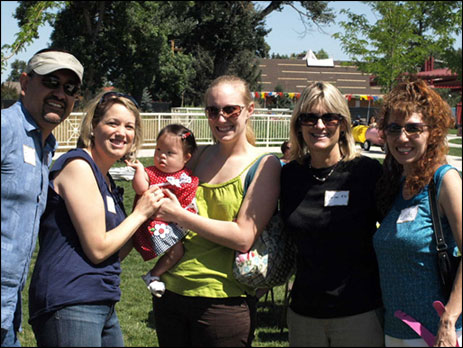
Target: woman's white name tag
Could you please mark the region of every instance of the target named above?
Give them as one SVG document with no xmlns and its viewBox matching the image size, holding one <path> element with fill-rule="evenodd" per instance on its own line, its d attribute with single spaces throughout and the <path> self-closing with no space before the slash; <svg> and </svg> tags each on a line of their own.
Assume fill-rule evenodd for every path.
<svg viewBox="0 0 463 348">
<path fill-rule="evenodd" d="M 418 210 L 419 206 L 417 204 L 416 206 L 410 207 L 402 210 L 397 220 L 397 223 L 401 223 L 414 221 L 417 215 Z"/>
<path fill-rule="evenodd" d="M 346 206 L 348 205 L 349 197 L 349 191 L 331 191 L 327 190 L 326 192 L 325 190 L 325 197 L 324 206 Z"/>
<path fill-rule="evenodd" d="M 109 212 L 116 214 L 115 204 L 113 198 L 109 196 L 106 197 L 107 204 L 107 208 Z"/>
</svg>

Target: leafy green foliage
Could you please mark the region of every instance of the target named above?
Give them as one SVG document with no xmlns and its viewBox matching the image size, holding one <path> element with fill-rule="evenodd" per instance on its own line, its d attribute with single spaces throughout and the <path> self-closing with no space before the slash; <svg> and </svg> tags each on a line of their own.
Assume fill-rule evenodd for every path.
<svg viewBox="0 0 463 348">
<path fill-rule="evenodd" d="M 38 28 L 46 22 L 52 23 L 54 16 L 53 10 L 61 7 L 66 3 L 63 1 L 23 1 L 16 11 L 15 16 L 19 21 L 21 29 L 16 35 L 16 39 L 13 44 L 6 44 L 2 45 L 1 60 L 1 70 L 3 71 L 7 66 L 7 60 L 24 49 L 27 45 L 31 44 L 34 39 L 38 37 Z"/>
<path fill-rule="evenodd" d="M 14 81 L 18 82 L 21 74 L 25 69 L 27 65 L 27 63 L 23 61 L 19 60 L 16 59 L 11 65 L 11 72 L 8 78 L 7 77 L 7 81 Z"/>
<path fill-rule="evenodd" d="M 384 92 L 388 92 L 401 77 L 407 73 L 413 74 L 418 72 L 428 57 L 439 52 L 448 52 L 447 57 L 452 54 L 454 40 L 452 34 L 461 33 L 461 15 L 462 3 L 450 1 L 367 1 L 378 20 L 374 25 L 370 24 L 364 15 L 359 15 L 347 10 L 340 11 L 348 16 L 348 20 L 340 22 L 345 32 L 332 35 L 341 41 L 341 45 L 344 51 L 351 56 L 353 61 L 363 72 L 375 75 L 378 84 L 382 86 Z M 459 64 L 461 72 L 461 60 Z"/>
<path fill-rule="evenodd" d="M 2 100 L 15 100 L 19 99 L 19 95 L 18 90 L 5 84 L 2 84 L 1 89 L 1 94 Z"/>
<path fill-rule="evenodd" d="M 184 105 L 200 105 L 206 88 L 212 79 L 224 74 L 233 73 L 247 80 L 252 88 L 257 90 L 260 72 L 256 58 L 268 56 L 269 47 L 264 40 L 269 30 L 265 29 L 265 17 L 274 11 L 281 11 L 284 6 L 290 6 L 298 12 L 307 30 L 312 25 L 321 25 L 333 22 L 334 14 L 325 1 L 300 1 L 300 6 L 296 7 L 293 1 L 271 1 L 264 7 L 258 3 L 246 1 L 165 1 L 161 2 L 149 1 L 126 2 L 80 1 L 55 2 L 47 1 L 21 1 L 16 13 L 21 29 L 17 43 L 19 50 L 37 36 L 37 28 L 48 21 L 54 28 L 51 38 L 52 46 L 70 51 L 81 61 L 85 68 L 83 91 L 84 100 L 89 100 L 104 86 L 113 86 L 122 91 L 129 93 L 140 101 L 146 87 L 155 101 L 170 101 L 173 106 Z M 2 48 L 2 67 L 5 62 Z"/>
</svg>

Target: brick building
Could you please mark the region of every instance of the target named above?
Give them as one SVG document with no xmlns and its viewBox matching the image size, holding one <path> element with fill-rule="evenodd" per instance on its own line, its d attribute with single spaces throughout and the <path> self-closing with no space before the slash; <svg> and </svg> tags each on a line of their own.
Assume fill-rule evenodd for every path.
<svg viewBox="0 0 463 348">
<path fill-rule="evenodd" d="M 273 96 L 278 85 L 285 94 L 295 93 L 296 95 L 312 82 L 321 81 L 330 83 L 337 87 L 348 99 L 350 107 L 360 107 L 377 106 L 376 101 L 382 99 L 383 95 L 380 86 L 376 86 L 372 81 L 371 76 L 363 73 L 355 66 L 345 66 L 341 65 L 341 61 L 331 61 L 332 65 L 328 62 L 325 66 L 323 61 L 330 61 L 328 60 L 319 60 L 321 63 L 317 66 L 315 61 L 311 61 L 308 59 L 259 59 L 259 66 L 261 70 L 260 96 Z"/>
</svg>

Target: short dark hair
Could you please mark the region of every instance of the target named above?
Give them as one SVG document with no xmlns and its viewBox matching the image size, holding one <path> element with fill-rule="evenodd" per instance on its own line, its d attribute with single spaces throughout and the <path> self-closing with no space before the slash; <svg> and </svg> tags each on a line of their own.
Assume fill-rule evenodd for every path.
<svg viewBox="0 0 463 348">
<path fill-rule="evenodd" d="M 290 148 L 289 143 L 289 141 L 284 141 L 281 146 L 281 152 L 283 153 Z"/>
<path fill-rule="evenodd" d="M 182 125 L 178 124 L 171 124 L 164 127 L 158 134 L 156 141 L 163 135 L 166 133 L 168 133 L 179 136 L 182 141 L 184 154 L 189 153 L 193 155 L 197 148 L 197 145 L 192 131 Z"/>
</svg>

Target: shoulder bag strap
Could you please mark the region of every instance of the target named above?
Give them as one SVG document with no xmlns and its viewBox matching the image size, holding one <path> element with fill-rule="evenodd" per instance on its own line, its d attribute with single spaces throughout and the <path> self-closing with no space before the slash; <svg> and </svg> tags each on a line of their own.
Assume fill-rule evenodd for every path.
<svg viewBox="0 0 463 348">
<path fill-rule="evenodd" d="M 258 158 L 249 170 L 246 175 L 245 179 L 243 196 L 245 196 L 248 188 L 250 185 L 258 168 L 260 161 L 265 157 L 270 155 L 272 154 L 265 154 Z"/>
<path fill-rule="evenodd" d="M 436 248 L 438 253 L 447 251 L 447 245 L 445 241 L 442 229 L 439 212 L 437 204 L 436 195 L 436 191 L 434 179 L 432 178 L 428 186 L 429 194 L 429 201 L 433 226 L 434 233 L 436 241 L 437 246 Z"/>
</svg>

